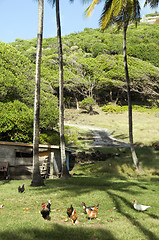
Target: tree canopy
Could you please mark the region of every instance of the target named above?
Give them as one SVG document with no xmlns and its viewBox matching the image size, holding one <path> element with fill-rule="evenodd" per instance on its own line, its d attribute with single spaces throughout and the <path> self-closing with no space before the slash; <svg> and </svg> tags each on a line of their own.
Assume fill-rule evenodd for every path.
<svg viewBox="0 0 159 240">
<path fill-rule="evenodd" d="M 90 95 L 90 91 L 95 100 L 101 105 L 111 101 L 110 91 L 114 99 L 120 93 L 119 101 L 124 105 L 125 93 L 124 70 L 122 60 L 122 52 L 123 48 L 121 31 L 117 32 L 116 26 L 102 32 L 98 29 L 92 29 L 86 28 L 83 32 L 70 34 L 66 36 L 62 37 L 63 46 L 64 72 L 64 96 L 67 107 L 71 104 L 75 106 L 76 100 L 81 101 Z M 146 104 L 157 103 L 158 99 L 159 65 L 158 61 L 159 49 L 158 45 L 159 31 L 159 25 L 157 24 L 150 25 L 141 23 L 136 29 L 135 25 L 131 24 L 128 29 L 127 42 L 128 63 L 131 64 L 131 69 L 130 74 L 132 91 L 132 99 L 133 103 Z M 56 38 L 43 39 L 42 75 L 42 87 L 44 91 L 51 92 L 58 96 L 58 54 Z M 22 40 L 18 39 L 10 45 L 12 45 L 30 59 L 34 66 L 35 58 L 36 40 Z"/>
<path fill-rule="evenodd" d="M 33 113 L 34 89 L 34 77 L 35 67 L 28 58 L 19 51 L 9 44 L 6 44 L 0 41 L 0 107 L 0 140 L 11 141 L 28 142 L 32 142 Z M 46 93 L 44 90 L 42 96 L 41 117 L 41 131 L 45 129 L 51 130 L 56 126 L 57 122 L 58 115 L 57 106 L 57 98 L 52 94 Z M 46 108 L 46 106 L 51 106 L 50 108 Z"/>
</svg>

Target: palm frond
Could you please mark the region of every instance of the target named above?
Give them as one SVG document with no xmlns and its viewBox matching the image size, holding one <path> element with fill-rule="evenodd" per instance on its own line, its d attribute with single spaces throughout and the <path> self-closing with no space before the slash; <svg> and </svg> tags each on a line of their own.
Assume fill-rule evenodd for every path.
<svg viewBox="0 0 159 240">
<path fill-rule="evenodd" d="M 144 6 L 144 7 L 149 4 L 151 8 L 157 8 L 159 4 L 159 0 L 146 0 Z"/>
<path fill-rule="evenodd" d="M 93 2 L 91 4 L 85 11 L 86 16 L 89 17 L 93 11 L 95 6 L 96 5 L 100 2 L 102 1 L 100 0 L 93 0 Z"/>
<path fill-rule="evenodd" d="M 128 22 L 131 20 L 135 21 L 136 25 L 140 18 L 140 5 L 138 0 L 107 0 L 104 5 L 102 14 L 99 22 L 102 30 L 103 30 L 110 25 L 116 23 L 118 24 L 118 28 L 120 28 L 122 26 L 122 22 L 124 21 Z"/>
<path fill-rule="evenodd" d="M 48 2 L 48 3 L 52 4 L 52 6 L 53 8 L 56 2 L 56 0 L 47 0 Z"/>
<path fill-rule="evenodd" d="M 105 29 L 107 27 L 111 24 L 115 22 L 119 19 L 120 13 L 122 10 L 125 3 L 125 0 L 107 0 L 105 3 L 104 8 L 103 6 L 103 11 L 100 19 L 100 23 L 101 29 Z"/>
</svg>

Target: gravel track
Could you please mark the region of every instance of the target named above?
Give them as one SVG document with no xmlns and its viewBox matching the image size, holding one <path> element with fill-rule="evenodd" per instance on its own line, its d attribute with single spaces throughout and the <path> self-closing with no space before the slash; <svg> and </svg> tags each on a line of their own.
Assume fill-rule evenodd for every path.
<svg viewBox="0 0 159 240">
<path fill-rule="evenodd" d="M 66 121 L 65 126 L 67 126 L 74 127 L 82 129 L 88 131 L 92 131 L 94 135 L 94 141 L 92 145 L 93 146 L 108 146 L 125 147 L 129 147 L 129 144 L 121 141 L 119 141 L 112 136 L 108 131 L 107 129 L 103 128 L 98 128 L 86 125 L 82 125 L 67 123 Z"/>
</svg>

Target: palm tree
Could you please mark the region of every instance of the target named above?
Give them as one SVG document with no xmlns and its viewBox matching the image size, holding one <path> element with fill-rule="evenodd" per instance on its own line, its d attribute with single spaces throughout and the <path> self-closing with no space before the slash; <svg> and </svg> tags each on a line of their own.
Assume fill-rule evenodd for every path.
<svg viewBox="0 0 159 240">
<path fill-rule="evenodd" d="M 53 6 L 56 5 L 56 14 L 57 32 L 58 47 L 59 63 L 59 124 L 60 140 L 60 144 L 61 162 L 62 169 L 61 172 L 61 177 L 67 178 L 71 176 L 67 168 L 67 163 L 65 150 L 65 146 L 64 129 L 64 112 L 63 93 L 63 54 L 62 47 L 61 32 L 60 15 L 59 0 L 49 0 L 47 1 L 52 2 Z M 70 0 L 71 2 L 74 0 Z"/>
<path fill-rule="evenodd" d="M 60 14 L 59 4 L 59 0 L 56 0 L 56 13 L 57 31 L 58 48 L 59 60 L 59 120 L 60 138 L 60 149 L 61 153 L 62 171 L 62 177 L 70 177 L 70 175 L 67 169 L 67 164 L 66 159 L 65 148 L 64 129 L 64 112 L 63 93 L 63 55 L 62 46 L 61 33 Z"/>
<path fill-rule="evenodd" d="M 43 24 L 43 18 L 44 4 L 43 0 L 39 0 L 38 11 L 38 25 L 37 42 L 37 46 L 36 63 L 36 67 L 35 86 L 35 90 L 34 109 L 34 119 L 33 138 L 33 170 L 31 186 L 43 186 L 44 184 L 43 180 L 40 174 L 39 161 L 39 125 L 40 105 L 40 79 L 41 65 L 42 45 Z"/>
<path fill-rule="evenodd" d="M 135 21 L 136 25 L 140 18 L 140 8 L 139 1 L 137 0 L 106 0 L 100 20 L 100 25 L 102 30 L 115 23 L 117 23 L 118 28 L 119 30 L 122 26 L 123 28 L 123 46 L 124 64 L 125 74 L 127 85 L 128 110 L 129 116 L 129 138 L 131 151 L 134 164 L 137 170 L 138 168 L 139 170 L 139 162 L 137 157 L 136 154 L 133 141 L 133 130 L 132 111 L 131 96 L 130 85 L 130 81 L 128 68 L 127 57 L 126 40 L 126 36 L 128 25 L 130 21 Z M 93 0 L 92 4 L 86 9 L 86 15 L 89 16 L 92 11 L 93 11 L 96 4 L 102 1 L 100 0 Z"/>
</svg>

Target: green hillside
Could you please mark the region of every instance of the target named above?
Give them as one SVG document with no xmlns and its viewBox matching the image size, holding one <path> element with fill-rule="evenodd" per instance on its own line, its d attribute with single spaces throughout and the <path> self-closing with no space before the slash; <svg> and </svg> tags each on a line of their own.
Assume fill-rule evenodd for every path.
<svg viewBox="0 0 159 240">
<path fill-rule="evenodd" d="M 98 104 L 102 105 L 108 102 L 114 101 L 122 104 L 126 104 L 126 87 L 122 51 L 123 38 L 122 31 L 116 33 L 116 28 L 109 29 L 103 33 L 98 29 L 90 29 L 86 28 L 83 32 L 70 34 L 62 38 L 63 43 L 64 63 L 65 99 L 67 104 L 76 105 L 74 103 L 90 96 L 95 99 Z M 159 50 L 158 42 L 159 36 L 159 24 L 153 25 L 140 24 L 137 29 L 134 25 L 129 26 L 127 37 L 127 47 L 129 68 L 132 87 L 132 97 L 133 103 L 150 105 L 158 103 L 159 64 L 158 60 Z M 48 84 L 51 86 L 49 90 L 54 90 L 56 95 L 58 95 L 58 62 L 57 39 L 55 38 L 43 39 L 42 77 L 44 80 L 43 88 L 48 90 Z M 35 64 L 36 50 L 36 39 L 24 41 L 24 40 L 17 39 L 12 45 L 18 50 L 20 51 Z"/>
<path fill-rule="evenodd" d="M 70 34 L 66 36 L 62 37 L 63 47 L 64 71 L 64 95 L 65 107 L 76 107 L 82 102 L 83 106 L 89 101 L 90 104 L 97 104 L 102 107 L 109 103 L 114 103 L 122 106 L 127 105 L 127 94 L 122 51 L 122 46 L 123 36 L 122 31 L 116 33 L 116 28 L 114 27 L 107 30 L 103 33 L 98 29 L 90 29 L 86 28 L 83 32 Z M 32 138 L 33 106 L 34 98 L 34 86 L 36 53 L 36 39 L 27 40 L 17 39 L 14 43 L 7 44 L 0 42 L 0 120 L 0 140 L 31 142 Z M 159 52 L 159 24 L 150 25 L 140 24 L 137 28 L 133 25 L 129 26 L 127 37 L 127 44 L 128 60 L 131 83 L 132 99 L 132 103 L 137 105 L 158 106 L 159 102 L 159 64 L 158 60 Z M 58 121 L 58 76 L 59 72 L 58 65 L 57 37 L 53 38 L 43 39 L 42 65 L 41 76 L 41 99 L 40 128 L 41 132 L 40 137 L 40 142 L 56 142 L 52 137 L 53 133 Z"/>
</svg>

